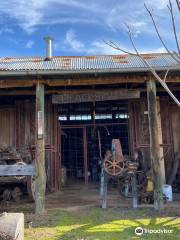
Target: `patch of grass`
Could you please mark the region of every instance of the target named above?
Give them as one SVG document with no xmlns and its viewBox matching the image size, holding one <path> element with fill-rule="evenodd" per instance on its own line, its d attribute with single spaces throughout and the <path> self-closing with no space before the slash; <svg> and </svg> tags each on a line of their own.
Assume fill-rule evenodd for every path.
<svg viewBox="0 0 180 240">
<path fill-rule="evenodd" d="M 97 208 L 92 208 L 88 210 L 70 213 L 56 209 L 50 210 L 42 216 L 28 215 L 25 217 L 27 222 L 25 232 L 25 240 L 95 240 L 117 240 L 124 239 L 122 240 L 137 239 L 162 239 L 175 240 L 178 236 L 180 239 L 180 218 L 174 218 L 163 214 L 159 215 L 151 209 L 140 209 L 136 210 L 128 209 L 111 209 L 105 210 Z M 164 230 L 172 230 L 172 233 L 160 233 L 144 234 L 141 236 L 137 236 L 134 232 L 135 228 L 140 226 L 143 228 L 157 230 L 159 229 Z M 32 222 L 32 228 L 28 228 L 28 222 Z"/>
</svg>

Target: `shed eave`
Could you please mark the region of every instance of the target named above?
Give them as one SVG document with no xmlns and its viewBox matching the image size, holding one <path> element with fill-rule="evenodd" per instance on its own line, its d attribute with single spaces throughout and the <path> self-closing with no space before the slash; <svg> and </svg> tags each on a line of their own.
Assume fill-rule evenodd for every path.
<svg viewBox="0 0 180 240">
<path fill-rule="evenodd" d="M 111 69 L 105 68 L 107 69 L 86 69 L 68 70 L 1 70 L 0 73 L 0 77 L 3 76 L 26 76 L 45 75 L 64 75 L 87 74 L 91 74 L 106 73 L 104 74 L 111 73 L 134 73 L 145 72 L 149 72 L 151 71 L 147 68 L 130 68 L 126 69 L 126 68 L 119 69 L 115 69 L 109 68 Z M 173 67 L 163 67 L 155 68 L 156 71 L 167 71 L 165 70 L 174 71 L 180 71 L 180 67 L 176 67 L 172 66 Z"/>
</svg>

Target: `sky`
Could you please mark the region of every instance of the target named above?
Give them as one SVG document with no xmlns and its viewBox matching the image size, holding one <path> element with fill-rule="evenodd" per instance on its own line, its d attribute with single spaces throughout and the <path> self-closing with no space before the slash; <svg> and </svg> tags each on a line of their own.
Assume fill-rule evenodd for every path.
<svg viewBox="0 0 180 240">
<path fill-rule="evenodd" d="M 46 36 L 51 36 L 53 39 L 53 56 L 60 56 L 94 55 L 115 54 L 122 53 L 108 46 L 105 42 L 110 40 L 117 43 L 126 50 L 132 50 L 132 46 L 129 40 L 125 24 L 129 25 L 132 31 L 134 40 L 139 51 L 144 53 L 157 52 L 164 52 L 165 50 L 157 37 L 151 20 L 147 12 L 144 7 L 144 0 L 1 0 L 0 9 L 0 57 L 21 56 L 45 56 L 45 43 L 43 39 Z M 145 0 L 148 7 L 152 10 L 164 40 L 171 49 L 175 49 L 175 46 L 172 29 L 171 20 L 167 7 L 168 0 Z M 176 18 L 176 22 L 180 21 L 179 16 L 175 10 Z"/>
</svg>

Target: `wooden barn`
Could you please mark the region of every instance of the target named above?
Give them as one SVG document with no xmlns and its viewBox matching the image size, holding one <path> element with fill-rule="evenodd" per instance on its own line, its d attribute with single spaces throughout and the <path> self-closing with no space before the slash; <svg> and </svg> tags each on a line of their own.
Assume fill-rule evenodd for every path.
<svg viewBox="0 0 180 240">
<path fill-rule="evenodd" d="M 0 58 L 0 146 L 12 146 L 17 149 L 27 146 L 29 150 L 36 167 L 38 191 L 43 192 L 44 166 L 46 174 L 46 192 L 58 191 L 63 183 L 62 174 L 62 169 L 66 169 L 66 177 L 69 182 L 82 181 L 86 184 L 90 181 L 99 182 L 99 136 L 101 140 L 102 156 L 111 146 L 112 139 L 120 139 L 123 155 L 132 156 L 135 149 L 141 149 L 147 166 L 150 166 L 150 128 L 148 114 L 151 106 L 148 107 L 147 94 L 149 86 L 153 83 L 157 100 L 153 103 L 156 109 L 158 126 L 156 134 L 160 145 L 161 161 L 161 166 L 164 182 L 168 182 L 172 172 L 175 155 L 180 149 L 180 112 L 178 107 L 161 86 L 155 80 L 149 70 L 137 56 L 121 55 L 62 57 L 54 57 L 50 56 L 44 57 L 32 57 L 12 58 L 8 57 Z M 169 54 L 148 54 L 143 56 L 163 78 L 168 68 L 169 72 L 165 81 L 176 97 L 180 99 L 180 69 Z M 180 177 L 180 172 L 177 172 L 175 183 Z"/>
</svg>

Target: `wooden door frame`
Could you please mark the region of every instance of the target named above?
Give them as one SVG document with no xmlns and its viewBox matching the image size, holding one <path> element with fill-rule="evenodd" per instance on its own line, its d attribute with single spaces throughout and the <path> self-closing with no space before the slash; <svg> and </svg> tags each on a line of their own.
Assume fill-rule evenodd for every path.
<svg viewBox="0 0 180 240">
<path fill-rule="evenodd" d="M 86 129 L 87 127 L 82 125 L 75 127 L 69 126 L 63 127 L 63 126 L 59 124 L 59 151 L 60 155 L 59 153 L 60 168 L 62 165 L 62 154 L 61 156 L 62 149 L 61 132 L 62 129 L 72 129 L 77 128 L 82 129 L 83 133 L 83 155 L 84 155 L 83 160 L 83 164 L 84 172 L 83 170 L 84 175 L 84 179 L 85 185 L 88 185 L 88 158 L 87 154 L 88 150 L 87 139 L 87 129 Z"/>
</svg>

